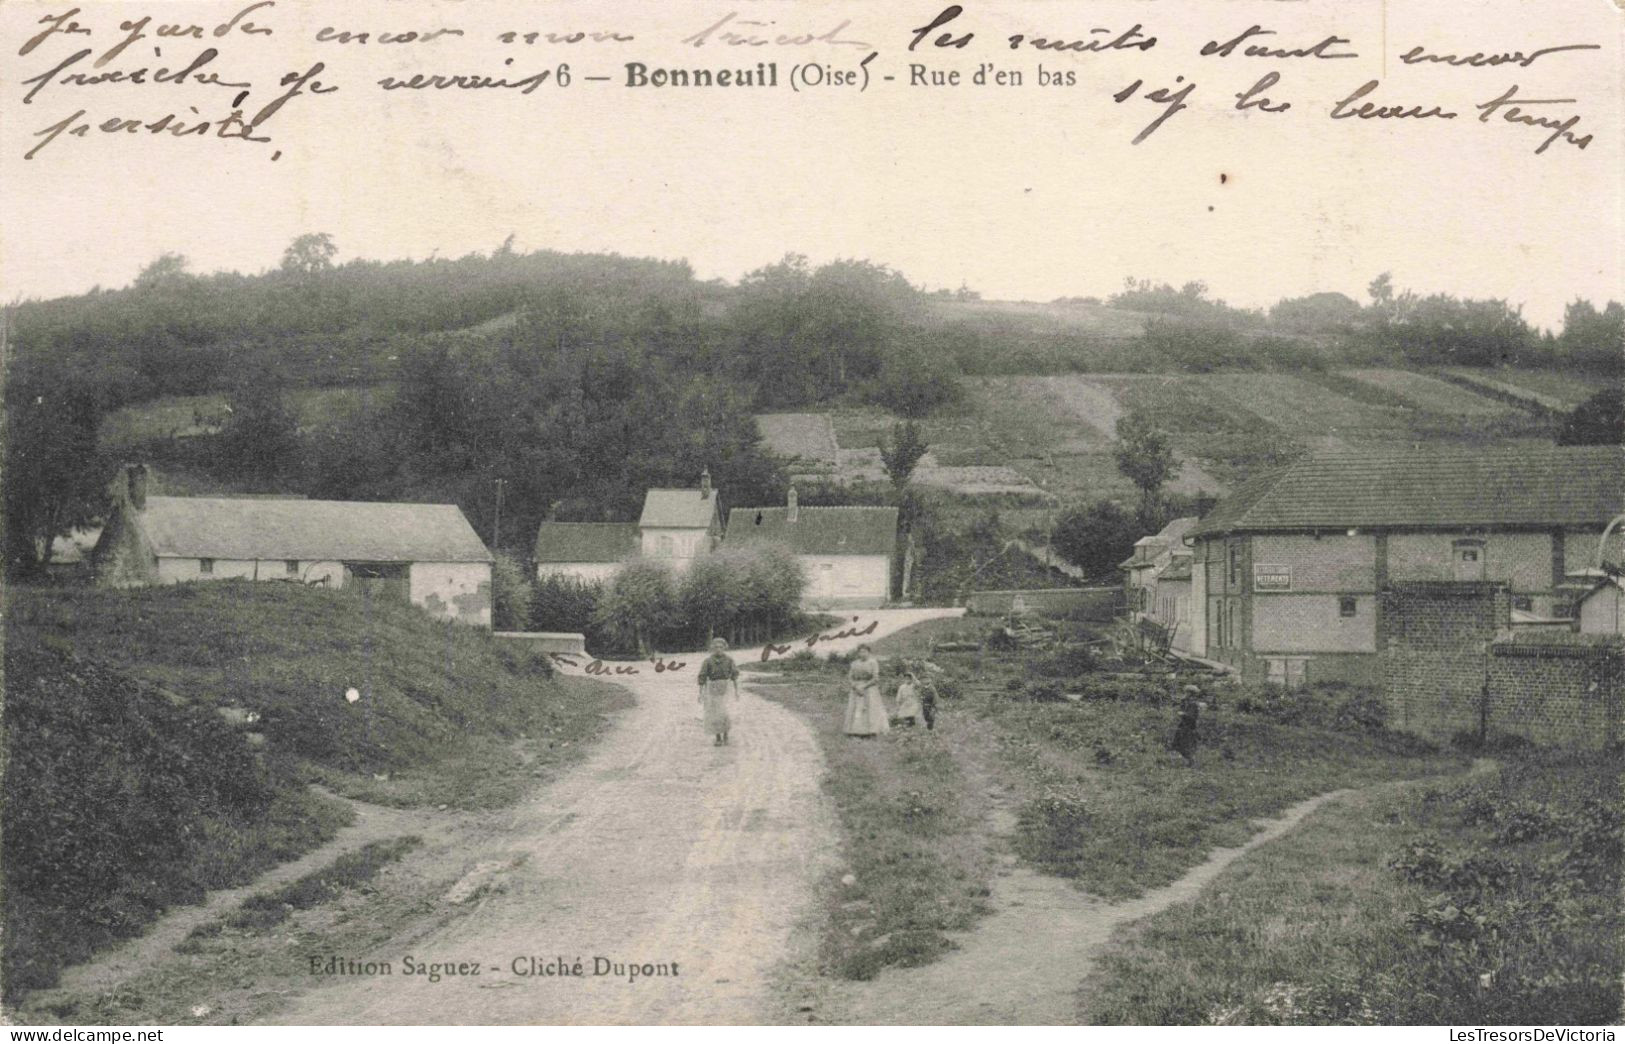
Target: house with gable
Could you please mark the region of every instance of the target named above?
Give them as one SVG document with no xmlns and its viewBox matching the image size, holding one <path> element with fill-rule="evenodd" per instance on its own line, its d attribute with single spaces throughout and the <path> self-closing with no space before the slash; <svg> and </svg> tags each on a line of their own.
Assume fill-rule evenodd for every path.
<svg viewBox="0 0 1625 1044">
<path fill-rule="evenodd" d="M 656 488 L 647 491 L 639 520 L 635 523 L 573 523 L 545 522 L 539 527 L 533 555 L 539 580 L 559 575 L 588 583 L 607 582 L 625 561 L 641 557 L 667 562 L 678 575 L 686 572 L 696 558 L 714 551 L 723 538 L 723 514 L 708 469 L 701 474 L 699 487 L 687 489 Z"/>
<path fill-rule="evenodd" d="M 292 582 L 336 588 L 362 588 L 376 597 L 418 605 L 435 616 L 490 628 L 492 556 L 456 505 L 326 501 L 267 497 L 179 497 L 150 495 L 148 470 L 140 464 L 124 467 L 113 486 L 111 510 L 90 558 L 98 582 L 116 587 L 231 579 Z"/>
<path fill-rule="evenodd" d="M 784 507 L 743 507 L 730 510 L 724 542 L 728 548 L 775 544 L 794 552 L 808 579 L 803 604 L 818 609 L 879 607 L 889 601 L 897 546 L 898 508 L 892 507 L 841 506 L 837 507 L 800 507 L 794 487 L 790 488 Z"/>
<path fill-rule="evenodd" d="M 1156 534 L 1140 538 L 1134 545 L 1134 553 L 1118 566 L 1124 574 L 1125 604 L 1136 617 L 1156 623 L 1168 631 L 1172 648 L 1187 650 L 1190 643 L 1190 594 L 1193 550 L 1184 541 L 1199 520 L 1195 516 L 1175 518 Z"/>
<path fill-rule="evenodd" d="M 544 522 L 539 527 L 533 555 L 538 579 L 561 577 L 589 584 L 607 582 L 624 562 L 639 555 L 641 544 L 638 525 L 634 523 L 574 523 Z"/>
<path fill-rule="evenodd" d="M 1384 617 L 1406 600 L 1383 597 L 1398 585 L 1496 589 L 1504 593 L 1510 623 L 1521 614 L 1530 620 L 1573 619 L 1577 578 L 1595 567 L 1604 528 L 1625 509 L 1625 449 L 1612 446 L 1513 446 L 1354 450 L 1309 456 L 1246 483 L 1224 498 L 1189 532 L 1193 548 L 1191 653 L 1240 669 L 1244 677 L 1292 685 L 1323 680 L 1375 683 L 1380 675 L 1380 655 L 1391 635 L 1412 632 L 1426 621 Z M 1621 540 L 1612 538 L 1602 554 L 1616 566 L 1625 556 Z"/>
</svg>

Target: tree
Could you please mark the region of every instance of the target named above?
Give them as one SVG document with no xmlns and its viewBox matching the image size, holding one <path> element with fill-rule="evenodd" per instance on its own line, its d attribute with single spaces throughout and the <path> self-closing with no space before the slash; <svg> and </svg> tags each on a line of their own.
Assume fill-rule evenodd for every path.
<svg viewBox="0 0 1625 1044">
<path fill-rule="evenodd" d="M 1625 361 L 1625 306 L 1611 300 L 1601 312 L 1588 300 L 1578 299 L 1566 306 L 1562 332 L 1556 346 L 1564 361 L 1573 365 L 1603 372 L 1617 373 Z"/>
<path fill-rule="evenodd" d="M 1050 536 L 1051 546 L 1062 559 L 1083 570 L 1092 578 L 1105 578 L 1114 574 L 1119 563 L 1129 555 L 1143 530 L 1138 521 L 1115 502 L 1102 500 L 1084 507 L 1072 507 L 1058 518 Z"/>
<path fill-rule="evenodd" d="M 1360 318 L 1361 310 L 1359 304 L 1345 294 L 1333 292 L 1321 292 L 1298 298 L 1281 300 L 1272 307 L 1269 314 L 1272 323 L 1282 327 L 1311 332 L 1340 330 L 1349 327 Z"/>
<path fill-rule="evenodd" d="M 678 588 L 678 603 L 684 622 L 698 634 L 702 629 L 707 642 L 720 632 L 730 629 L 739 614 L 739 585 L 735 582 L 736 552 L 723 551 L 697 558 L 683 577 Z"/>
<path fill-rule="evenodd" d="M 260 372 L 241 378 L 228 396 L 225 419 L 219 437 L 218 461 L 223 472 L 240 474 L 262 484 L 271 482 L 286 474 L 300 461 L 302 446 L 297 415 L 288 403 L 279 379 L 268 373 Z"/>
<path fill-rule="evenodd" d="M 1132 412 L 1118 419 L 1116 426 L 1117 440 L 1115 452 L 1118 468 L 1140 491 L 1142 516 L 1148 518 L 1155 513 L 1162 486 L 1177 475 L 1179 468 L 1166 433 L 1154 426 L 1144 414 Z"/>
<path fill-rule="evenodd" d="M 521 562 L 510 554 L 498 553 L 495 557 L 492 568 L 493 625 L 495 630 L 521 631 L 529 628 L 536 598 L 535 588 Z"/>
<path fill-rule="evenodd" d="M 895 593 L 906 598 L 915 565 L 916 550 L 914 536 L 914 524 L 920 511 L 919 498 L 911 496 L 910 484 L 913 473 L 929 448 L 917 424 L 910 420 L 894 424 L 890 440 L 882 438 L 879 449 L 883 465 L 897 495 L 899 507 L 899 536 L 903 545 L 900 576 L 895 577 Z"/>
<path fill-rule="evenodd" d="M 958 365 L 944 351 L 931 349 L 906 339 L 894 340 L 884 355 L 869 395 L 870 400 L 909 419 L 923 417 L 940 407 L 957 403 L 963 396 Z"/>
<path fill-rule="evenodd" d="M 175 284 L 191 277 L 187 271 L 189 263 L 185 256 L 173 251 L 162 255 L 142 268 L 133 282 L 133 287 L 137 290 L 152 290 Z"/>
<path fill-rule="evenodd" d="M 893 424 L 890 439 L 882 438 L 879 445 L 879 451 L 886 474 L 899 494 L 907 487 L 917 466 L 929 448 L 917 424 L 911 420 Z"/>
<path fill-rule="evenodd" d="M 674 575 L 668 565 L 648 559 L 635 559 L 622 566 L 607 586 L 596 610 L 595 623 L 622 645 L 634 648 L 641 654 L 647 654 L 653 638 L 673 624 L 676 607 Z"/>
<path fill-rule="evenodd" d="M 281 270 L 285 273 L 298 276 L 309 276 L 332 268 L 332 258 L 337 254 L 337 248 L 330 233 L 308 233 L 299 236 L 286 248 L 281 261 Z"/>
<path fill-rule="evenodd" d="M 1617 446 L 1625 444 L 1625 395 L 1620 388 L 1614 387 L 1600 391 L 1576 407 L 1566 418 L 1556 440 L 1563 445 L 1608 445 Z"/>
<path fill-rule="evenodd" d="M 105 506 L 105 465 L 97 445 L 98 406 L 89 392 L 71 385 L 49 388 L 14 383 L 9 387 L 4 419 L 4 523 L 7 569 L 26 573 L 48 563 L 53 539 L 94 520 Z"/>
</svg>

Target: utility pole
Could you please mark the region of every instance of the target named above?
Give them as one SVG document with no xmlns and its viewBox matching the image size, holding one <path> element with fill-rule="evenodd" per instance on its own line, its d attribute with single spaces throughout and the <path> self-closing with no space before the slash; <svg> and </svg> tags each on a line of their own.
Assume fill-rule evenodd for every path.
<svg viewBox="0 0 1625 1044">
<path fill-rule="evenodd" d="M 492 549 L 494 553 L 500 552 L 501 516 L 505 481 L 499 477 L 495 481 L 496 493 L 496 502 L 492 541 Z"/>
</svg>

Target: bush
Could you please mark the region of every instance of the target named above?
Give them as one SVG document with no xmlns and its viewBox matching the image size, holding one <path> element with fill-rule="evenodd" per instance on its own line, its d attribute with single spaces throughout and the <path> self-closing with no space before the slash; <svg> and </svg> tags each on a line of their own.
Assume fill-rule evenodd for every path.
<svg viewBox="0 0 1625 1044">
<path fill-rule="evenodd" d="M 82 959 L 109 940 L 135 934 L 169 905 L 199 900 L 205 889 L 239 881 L 235 879 L 332 834 L 333 818 L 296 805 L 304 798 L 271 776 L 238 731 L 211 710 L 174 704 L 162 694 L 104 666 L 9 641 L 5 657 L 7 750 L 3 811 L 5 902 L 5 996 L 52 984 L 60 965 Z M 229 846 L 241 834 L 249 856 L 218 874 L 210 873 L 210 841 Z M 279 829 L 254 835 L 257 825 L 275 821 Z"/>
<path fill-rule="evenodd" d="M 524 565 L 512 555 L 500 553 L 495 556 L 492 567 L 493 625 L 495 630 L 524 630 L 528 628 L 534 610 L 535 591 Z"/>
<path fill-rule="evenodd" d="M 1075 677 L 1093 672 L 1098 666 L 1098 658 L 1092 649 L 1085 645 L 1065 645 L 1037 664 L 1035 670 L 1044 675 L 1054 677 Z"/>
<path fill-rule="evenodd" d="M 573 577 L 548 575 L 534 584 L 529 629 L 538 631 L 586 633 L 593 629 L 598 605 L 603 596 L 603 584 L 589 583 Z"/>
<path fill-rule="evenodd" d="M 910 345 L 899 345 L 886 356 L 870 394 L 873 402 L 903 417 L 921 418 L 938 409 L 958 403 L 963 397 L 963 390 L 959 382 L 957 366 L 945 355 L 930 353 L 927 349 Z"/>
<path fill-rule="evenodd" d="M 593 622 L 622 649 L 634 650 L 640 654 L 647 652 L 652 641 L 672 626 L 677 610 L 675 581 L 671 568 L 664 563 L 649 559 L 635 559 L 623 566 L 610 582 L 596 608 Z"/>
</svg>

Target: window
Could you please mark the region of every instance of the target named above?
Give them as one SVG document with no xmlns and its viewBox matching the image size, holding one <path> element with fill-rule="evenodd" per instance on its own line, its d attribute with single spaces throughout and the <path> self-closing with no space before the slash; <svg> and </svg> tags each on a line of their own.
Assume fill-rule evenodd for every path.
<svg viewBox="0 0 1625 1044">
<path fill-rule="evenodd" d="M 1533 612 L 1533 600 L 1531 596 L 1525 595 L 1512 597 L 1511 606 L 1514 610 L 1525 612 Z"/>
<path fill-rule="evenodd" d="M 1483 540 L 1477 539 L 1454 540 L 1452 547 L 1452 554 L 1454 565 L 1454 579 L 1458 581 L 1483 581 L 1485 577 L 1486 548 Z"/>
<path fill-rule="evenodd" d="M 1339 598 L 1339 616 L 1346 618 L 1357 616 L 1358 604 L 1357 599 L 1352 596 L 1343 596 Z"/>
<path fill-rule="evenodd" d="M 214 571 L 215 560 L 211 558 L 201 558 L 199 561 L 199 573 L 205 575 L 211 575 Z"/>
<path fill-rule="evenodd" d="M 285 574 L 292 576 L 297 576 L 300 570 L 299 560 L 285 560 Z"/>
<path fill-rule="evenodd" d="M 1233 586 L 1239 586 L 1241 577 L 1240 570 L 1240 549 L 1239 544 L 1233 542 L 1228 545 L 1229 565 L 1229 583 Z"/>
<path fill-rule="evenodd" d="M 656 552 L 658 557 L 665 558 L 670 558 L 674 557 L 674 542 L 672 537 L 668 535 L 662 535 L 657 538 L 657 543 Z"/>
</svg>

